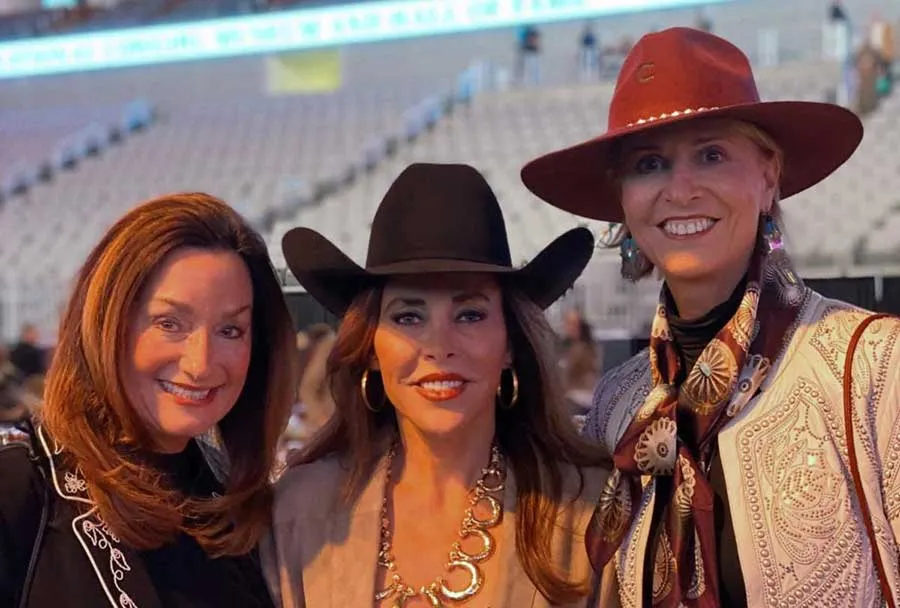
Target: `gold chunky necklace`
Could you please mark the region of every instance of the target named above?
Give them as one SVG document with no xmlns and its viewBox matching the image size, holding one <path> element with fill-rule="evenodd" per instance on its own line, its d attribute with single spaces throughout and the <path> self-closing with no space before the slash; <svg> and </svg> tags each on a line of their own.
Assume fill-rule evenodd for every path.
<svg viewBox="0 0 900 608">
<path fill-rule="evenodd" d="M 382 508 L 381 543 L 378 559 L 378 566 L 386 569 L 389 579 L 387 587 L 375 593 L 375 600 L 379 602 L 393 597 L 392 608 L 403 608 L 409 599 L 418 596 L 425 597 L 433 608 L 446 607 L 445 601 L 460 603 L 466 601 L 477 594 L 483 586 L 484 577 L 477 564 L 488 559 L 494 552 L 496 542 L 488 530 L 499 524 L 502 519 L 503 510 L 501 493 L 505 486 L 505 468 L 497 445 L 492 446 L 490 462 L 482 471 L 481 476 L 470 492 L 469 503 L 459 532 L 460 540 L 454 543 L 449 553 L 449 560 L 446 567 L 447 574 L 455 569 L 464 570 L 470 577 L 470 583 L 462 590 L 456 591 L 449 589 L 443 576 L 439 576 L 430 584 L 416 589 L 404 583 L 397 569 L 392 550 L 390 520 L 388 516 L 388 496 L 392 466 L 396 451 L 396 443 L 389 450 L 387 461 L 387 474 Z M 478 553 L 469 554 L 462 550 L 461 541 L 469 537 L 476 537 L 482 541 L 483 547 Z M 485 503 L 491 512 L 486 519 L 478 519 L 474 511 L 479 503 Z"/>
</svg>

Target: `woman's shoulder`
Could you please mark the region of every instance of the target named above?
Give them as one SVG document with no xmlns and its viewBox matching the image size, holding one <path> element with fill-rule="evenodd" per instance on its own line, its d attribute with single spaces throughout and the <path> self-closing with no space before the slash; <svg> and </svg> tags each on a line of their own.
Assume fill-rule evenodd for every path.
<svg viewBox="0 0 900 608">
<path fill-rule="evenodd" d="M 813 291 L 811 302 L 805 321 L 807 330 L 803 335 L 805 340 L 824 356 L 833 354 L 837 362 L 842 362 L 853 334 L 860 324 L 875 313 L 871 311 L 840 300 L 825 297 Z M 872 322 L 863 334 L 860 346 L 865 346 L 863 351 L 877 359 L 885 357 L 890 358 L 900 356 L 900 317 L 892 316 Z"/>
<path fill-rule="evenodd" d="M 289 466 L 275 484 L 275 496 L 274 519 L 276 523 L 301 517 L 314 518 L 331 512 L 339 495 L 340 488 L 346 474 L 346 470 L 338 455 L 330 455 L 311 462 Z"/>
<path fill-rule="evenodd" d="M 645 348 L 621 364 L 603 374 L 595 388 L 591 407 L 586 417 L 582 432 L 587 437 L 594 440 L 604 440 L 610 444 L 606 447 L 611 451 L 618 437 L 608 437 L 610 431 L 617 431 L 625 419 L 630 420 L 632 412 L 643 400 L 651 385 L 650 365 L 648 353 Z"/>
<path fill-rule="evenodd" d="M 646 347 L 622 363 L 603 373 L 595 389 L 594 406 L 603 405 L 610 401 L 617 401 L 631 390 L 650 382 L 650 359 Z"/>
<path fill-rule="evenodd" d="M 8 551 L 15 555 L 27 556 L 26 550 L 32 542 L 37 530 L 45 500 L 49 500 L 50 494 L 44 491 L 45 481 L 33 458 L 30 446 L 26 443 L 14 442 L 0 447 L 0 528 L 0 551 Z M 12 546 L 4 546 L 8 541 Z"/>
<path fill-rule="evenodd" d="M 43 480 L 34 460 L 30 446 L 24 442 L 15 441 L 0 447 L 0 491 L 0 510 L 4 507 L 6 503 L 15 497 L 39 487 Z"/>
<path fill-rule="evenodd" d="M 805 316 L 803 320 L 810 324 L 818 326 L 838 324 L 842 326 L 855 328 L 856 325 L 875 313 L 875 312 L 845 301 L 828 297 L 810 289 L 810 295 L 805 306 Z M 900 322 L 896 316 L 886 320 L 890 322 Z"/>
<path fill-rule="evenodd" d="M 33 491 L 42 488 L 45 482 L 46 468 L 42 463 L 46 460 L 46 454 L 37 437 L 37 431 L 30 423 L 16 426 L 0 437 L 5 443 L 0 444 L 0 491 L 0 501 L 10 498 L 9 493 L 25 490 Z"/>
</svg>

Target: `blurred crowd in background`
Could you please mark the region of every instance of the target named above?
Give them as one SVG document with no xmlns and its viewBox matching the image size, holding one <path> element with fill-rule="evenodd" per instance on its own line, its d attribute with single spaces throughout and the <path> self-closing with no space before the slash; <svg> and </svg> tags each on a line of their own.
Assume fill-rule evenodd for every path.
<svg viewBox="0 0 900 608">
<path fill-rule="evenodd" d="M 894 32 L 896 27 L 879 12 L 872 13 L 868 20 L 857 15 L 856 22 L 842 0 L 835 0 L 827 6 L 826 21 L 828 25 L 823 40 L 823 54 L 844 64 L 845 81 L 834 92 L 830 101 L 853 107 L 860 115 L 867 115 L 877 108 L 879 100 L 891 93 L 894 81 L 893 66 L 896 56 Z M 609 41 L 604 35 L 601 22 L 586 21 L 577 44 L 576 60 L 580 81 L 585 82 L 616 79 L 624 59 L 634 44 L 634 39 L 628 34 Z M 520 86 L 538 86 L 541 82 L 542 32 L 536 24 L 519 28 L 513 81 Z M 697 9 L 693 27 L 714 34 L 715 24 L 704 7 Z"/>
<path fill-rule="evenodd" d="M 22 329 L 19 339 L 15 344 L 0 349 L 0 423 L 7 423 L 19 421 L 39 408 L 44 378 L 52 352 L 40 345 L 38 331 L 33 325 L 26 324 Z"/>
</svg>

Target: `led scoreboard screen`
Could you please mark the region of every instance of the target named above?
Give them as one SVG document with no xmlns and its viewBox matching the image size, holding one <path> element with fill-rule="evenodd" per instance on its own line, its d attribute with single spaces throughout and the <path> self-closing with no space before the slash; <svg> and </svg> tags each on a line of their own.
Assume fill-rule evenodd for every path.
<svg viewBox="0 0 900 608">
<path fill-rule="evenodd" d="M 338 5 L 184 23 L 45 37 L 0 43 L 0 78 L 8 78 L 170 62 L 287 51 L 520 25 L 596 17 L 618 13 L 672 8 L 713 3 L 709 0 L 405 0 Z"/>
</svg>

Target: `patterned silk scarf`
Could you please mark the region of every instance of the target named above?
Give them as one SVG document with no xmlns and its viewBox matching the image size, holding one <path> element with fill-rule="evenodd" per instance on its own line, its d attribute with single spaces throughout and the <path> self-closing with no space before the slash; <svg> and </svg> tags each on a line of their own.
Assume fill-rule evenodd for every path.
<svg viewBox="0 0 900 608">
<path fill-rule="evenodd" d="M 798 317 L 807 292 L 792 269 L 779 241 L 762 240 L 750 263 L 745 292 L 735 315 L 706 347 L 680 386 L 676 386 L 681 364 L 667 321 L 666 299 L 663 294 L 653 323 L 649 351 L 653 388 L 617 444 L 614 454 L 615 469 L 600 499 L 587 534 L 586 544 L 593 568 L 599 573 L 619 548 L 639 510 L 642 494 L 641 475 L 672 476 L 671 483 L 657 485 L 656 500 L 665 504 L 657 537 L 647 550 L 655 550 L 652 595 L 652 606 L 702 608 L 719 606 L 717 558 L 713 508 L 714 495 L 706 474 L 718 431 L 755 396 L 772 362 L 778 357 Z"/>
</svg>

